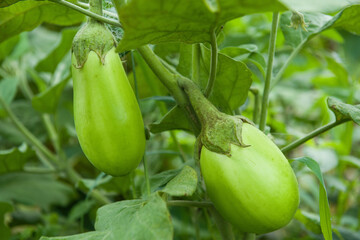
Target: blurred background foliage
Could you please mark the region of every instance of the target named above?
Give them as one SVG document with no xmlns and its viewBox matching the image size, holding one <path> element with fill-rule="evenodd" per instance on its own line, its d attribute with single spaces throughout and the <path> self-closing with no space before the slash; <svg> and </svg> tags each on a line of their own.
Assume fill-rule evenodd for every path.
<svg viewBox="0 0 360 240">
<path fill-rule="evenodd" d="M 38 239 L 41 235 L 53 236 L 74 234 L 93 230 L 96 210 L 102 204 L 88 195 L 94 188 L 113 201 L 137 198 L 145 192 L 144 173 L 142 164 L 132 175 L 116 178 L 103 175 L 90 164 L 82 152 L 76 136 L 73 119 L 72 98 L 72 84 L 70 70 L 70 51 L 72 39 L 79 27 L 60 27 L 46 23 L 29 32 L 24 32 L 0 43 L 0 90 L 14 113 L 27 128 L 52 151 L 56 149 L 47 125 L 47 118 L 51 121 L 66 159 L 60 170 L 44 168 L 42 156 L 30 147 L 24 137 L 8 118 L 4 110 L 0 109 L 0 239 Z M 331 28 L 312 38 L 292 61 L 271 93 L 267 123 L 274 141 L 281 147 L 333 120 L 333 114 L 326 106 L 327 97 L 332 96 L 350 104 L 360 104 L 360 37 L 343 30 Z M 332 222 L 340 235 L 334 234 L 335 239 L 360 240 L 360 127 L 349 121 L 313 139 L 288 154 L 288 159 L 308 155 L 319 163 L 326 183 L 332 215 Z M 242 49 L 245 55 L 238 55 L 238 59 L 244 61 L 251 71 L 253 80 L 252 87 L 261 91 L 264 79 L 261 67 L 267 56 L 267 50 L 271 25 L 271 14 L 253 14 L 227 22 L 218 37 L 219 50 L 228 54 L 231 47 Z M 178 169 L 185 163 L 194 167 L 193 152 L 195 138 L 188 132 L 179 130 L 152 134 L 147 143 L 146 155 L 151 183 L 156 185 L 163 177 L 160 173 L 164 171 Z M 270 234 L 262 235 L 257 239 L 323 239 L 319 225 L 318 192 L 318 182 L 311 172 L 302 164 L 294 162 L 293 166 L 300 184 L 301 204 L 294 220 L 286 227 Z M 133 52 L 135 66 L 131 58 L 131 52 L 121 54 L 130 81 L 134 87 L 134 69 L 136 75 L 140 105 L 146 127 L 157 121 L 176 104 L 137 52 Z M 202 209 L 170 207 L 175 239 L 195 239 L 198 233 L 202 239 L 217 239 L 219 234 L 214 223 L 210 221 L 207 211 Z M 181 43 L 152 45 L 155 52 L 169 65 L 176 67 L 179 62 Z M 283 31 L 279 30 L 276 44 L 275 73 L 280 69 L 293 49 L 285 39 Z M 250 92 L 245 102 L 237 111 L 249 118 L 253 118 L 255 97 Z M 69 166 L 82 176 L 76 184 L 67 177 L 63 170 Z M 250 61 L 253 56 L 257 61 Z"/>
</svg>

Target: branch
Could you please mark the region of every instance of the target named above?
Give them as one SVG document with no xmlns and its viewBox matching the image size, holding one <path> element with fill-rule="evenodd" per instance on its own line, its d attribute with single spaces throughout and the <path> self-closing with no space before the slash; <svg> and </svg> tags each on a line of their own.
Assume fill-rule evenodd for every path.
<svg viewBox="0 0 360 240">
<path fill-rule="evenodd" d="M 174 74 L 169 71 L 162 63 L 156 54 L 152 51 L 148 45 L 143 46 L 139 47 L 138 51 L 142 56 L 145 61 L 162 83 L 166 87 L 170 93 L 174 98 L 179 106 L 184 110 L 189 121 L 192 126 L 195 135 L 198 135 L 200 131 L 200 125 L 195 114 L 192 109 L 188 99 L 186 95 L 183 91 L 178 85 L 178 79 L 183 77 L 179 74 Z"/>
<path fill-rule="evenodd" d="M 299 139 L 282 148 L 281 151 L 285 153 L 295 148 L 309 140 L 335 127 L 350 120 L 351 119 L 346 119 L 344 120 L 336 121 L 323 126 L 311 132 L 302 138 Z"/>
<path fill-rule="evenodd" d="M 290 63 L 294 58 L 300 51 L 303 47 L 307 41 L 302 41 L 291 53 L 286 61 L 282 66 L 281 68 L 276 75 L 276 76 L 273 80 L 271 84 L 271 89 L 279 82 L 284 72 Z"/>
<path fill-rule="evenodd" d="M 263 94 L 261 111 L 259 129 L 262 131 L 264 131 L 266 123 L 267 113 L 267 108 L 270 89 L 271 77 L 272 79 L 273 62 L 275 53 L 276 39 L 279 16 L 279 13 L 274 11 L 273 15 L 272 26 L 272 30 L 271 30 L 269 47 L 268 62 L 266 75 Z"/>
<path fill-rule="evenodd" d="M 5 102 L 1 96 L 0 97 L 0 105 L 1 105 L 16 127 L 25 137 L 28 141 L 36 147 L 40 152 L 44 154 L 47 158 L 56 163 L 58 160 L 56 156 L 51 152 L 33 135 L 21 122 L 15 115 L 9 107 Z M 49 163 L 49 165 L 53 166 L 54 168 L 54 164 Z"/>
<path fill-rule="evenodd" d="M 112 25 L 119 27 L 122 27 L 122 25 L 117 21 L 112 20 L 87 10 L 80 7 L 67 1 L 63 0 L 48 0 L 48 1 L 63 5 L 81 13 L 99 21 Z"/>
</svg>

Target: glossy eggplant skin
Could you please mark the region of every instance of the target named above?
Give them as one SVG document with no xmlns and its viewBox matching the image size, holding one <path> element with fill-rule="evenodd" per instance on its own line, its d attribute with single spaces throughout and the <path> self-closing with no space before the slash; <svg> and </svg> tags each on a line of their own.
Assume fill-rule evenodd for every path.
<svg viewBox="0 0 360 240">
<path fill-rule="evenodd" d="M 72 54 L 72 71 L 74 91 L 74 117 L 76 130 L 81 147 L 85 155 L 96 168 L 108 174 L 115 176 L 119 176 L 126 175 L 138 166 L 143 156 L 145 149 L 145 136 L 143 122 L 140 110 L 135 96 L 127 77 L 118 54 L 115 51 L 115 47 L 106 53 L 105 58 L 101 59 L 97 53 L 90 51 L 84 64 L 81 68 L 77 67 L 76 57 Z"/>
<path fill-rule="evenodd" d="M 207 192 L 215 207 L 223 217 L 231 223 L 239 230 L 243 232 L 262 234 L 276 230 L 288 224 L 293 217 L 299 205 L 299 197 L 298 184 L 294 173 L 288 161 L 279 149 L 268 137 L 255 127 L 244 122 L 242 130 L 242 135 L 244 143 L 250 145 L 249 147 L 240 147 L 235 145 L 231 145 L 231 157 L 210 151 L 206 147 L 202 147 L 200 159 L 201 170 L 205 183 Z"/>
</svg>

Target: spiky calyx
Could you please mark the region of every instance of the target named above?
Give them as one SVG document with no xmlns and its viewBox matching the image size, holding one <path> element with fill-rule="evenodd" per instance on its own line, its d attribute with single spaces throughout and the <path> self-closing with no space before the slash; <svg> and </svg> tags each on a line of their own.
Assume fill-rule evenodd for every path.
<svg viewBox="0 0 360 240">
<path fill-rule="evenodd" d="M 102 23 L 97 21 L 91 20 L 86 23 L 78 32 L 75 36 L 73 41 L 72 50 L 75 56 L 76 60 L 75 68 L 82 68 L 84 65 L 90 52 L 90 51 L 94 51 L 99 57 L 102 63 L 104 64 L 105 57 L 109 50 L 111 50 L 116 44 L 115 38 L 107 27 Z"/>
</svg>

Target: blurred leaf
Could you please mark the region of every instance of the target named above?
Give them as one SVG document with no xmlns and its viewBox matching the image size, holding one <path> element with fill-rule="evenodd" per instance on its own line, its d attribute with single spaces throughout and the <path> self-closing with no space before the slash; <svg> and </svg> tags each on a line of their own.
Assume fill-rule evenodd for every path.
<svg viewBox="0 0 360 240">
<path fill-rule="evenodd" d="M 156 240 L 160 239 L 164 240 L 173 238 L 173 230 L 168 210 L 165 202 L 159 195 L 157 192 L 145 199 L 127 200 L 105 205 L 98 210 L 96 219 L 95 228 L 98 231 L 103 231 L 110 230 L 116 238 L 110 238 L 113 239 L 125 239 L 140 240 L 145 239 L 152 240 L 152 239 Z"/>
<path fill-rule="evenodd" d="M 162 119 L 158 122 L 153 123 L 149 125 L 151 133 L 157 133 L 170 130 L 180 129 L 184 130 L 191 131 L 191 127 L 189 122 L 183 110 L 177 105 L 176 106 L 172 108 L 169 112 L 164 115 Z"/>
<path fill-rule="evenodd" d="M 328 106 L 330 110 L 334 112 L 337 121 L 347 120 L 351 120 L 355 122 L 356 124 L 360 125 L 360 105 L 352 105 L 343 103 L 335 98 L 329 97 L 327 101 Z"/>
<path fill-rule="evenodd" d="M 195 192 L 197 185 L 197 175 L 196 171 L 192 168 L 188 166 L 184 166 L 184 167 L 178 175 L 167 183 L 165 187 L 161 192 L 164 192 L 172 196 L 190 196 Z"/>
<path fill-rule="evenodd" d="M 2 0 L 4 1 L 0 2 L 0 8 L 9 6 L 19 1 L 22 1 L 20 0 Z"/>
<path fill-rule="evenodd" d="M 16 94 L 17 90 L 18 83 L 18 79 L 14 77 L 11 77 L 1 80 L 0 85 L 0 97 L 4 100 L 6 104 L 10 105 Z M 2 106 L 0 104 L 0 110 L 2 110 Z"/>
<path fill-rule="evenodd" d="M 17 35 L 13 37 L 8 39 L 0 44 L 0 62 L 7 57 L 11 53 L 18 42 L 20 38 L 19 35 Z M 1 6 L 1 2 L 0 4 Z"/>
<path fill-rule="evenodd" d="M 343 156 L 339 159 L 343 162 L 348 164 L 353 167 L 359 168 L 360 170 L 360 158 L 359 158 L 352 156 Z"/>
<path fill-rule="evenodd" d="M 137 1 L 121 2 L 121 6 L 119 10 L 119 15 L 124 31 L 124 37 L 120 42 L 117 49 L 120 53 L 125 50 L 134 49 L 142 45 L 149 43 L 154 44 L 168 42 L 180 42 L 189 43 L 210 42 L 210 29 L 214 27 L 219 27 L 227 21 L 241 16 L 245 14 L 272 11 L 278 11 L 287 9 L 277 0 L 263 0 L 261 4 L 251 1 L 227 0 L 221 0 L 216 2 L 210 1 L 195 1 L 181 0 L 177 2 L 156 0 L 156 1 L 139 0 Z"/>
<path fill-rule="evenodd" d="M 78 30 L 77 28 L 71 28 L 67 29 L 62 30 L 62 36 L 61 40 L 58 44 L 48 56 L 47 56 L 38 63 L 35 69 L 38 71 L 49 72 L 53 73 L 60 62 L 63 58 L 69 51 L 71 48 L 73 39 Z"/>
<path fill-rule="evenodd" d="M 81 234 L 74 235 L 70 236 L 58 237 L 41 237 L 40 240 L 106 240 L 115 240 L 114 234 L 110 231 L 109 230 L 107 231 L 97 231 L 89 232 Z"/>
<path fill-rule="evenodd" d="M 88 213 L 95 203 L 93 200 L 85 200 L 80 202 L 79 202 L 74 206 L 71 209 L 68 217 L 68 221 L 73 222 L 74 222 L 82 217 L 87 213 Z"/>
<path fill-rule="evenodd" d="M 357 0 L 348 0 L 344 1 L 334 0 L 328 0 L 324 1 L 320 0 L 304 0 L 300 1 L 296 0 L 281 0 L 282 4 L 283 3 L 291 9 L 298 10 L 296 11 L 313 12 L 322 12 L 333 13 L 349 5 L 359 3 L 359 1 Z"/>
<path fill-rule="evenodd" d="M 13 207 L 10 203 L 6 202 L 0 202 L 0 240 L 6 240 L 10 239 L 11 235 L 11 231 L 7 225 L 5 223 L 5 214 L 9 212 L 13 211 Z"/>
<path fill-rule="evenodd" d="M 317 162 L 314 160 L 308 157 L 303 157 L 294 159 L 295 160 L 304 163 L 315 175 L 318 179 L 320 183 L 319 186 L 319 205 L 320 223 L 321 229 L 325 240 L 332 240 L 332 231 L 331 220 L 330 209 L 326 190 L 325 185 L 320 168 Z"/>
<path fill-rule="evenodd" d="M 354 34 L 360 35 L 360 5 L 354 5 L 345 9 L 340 13 L 341 15 L 340 19 L 335 23 L 334 27 L 340 27 Z"/>
<path fill-rule="evenodd" d="M 20 146 L 20 147 L 7 150 L 0 150 L 0 174 L 17 171 L 19 171 L 23 170 L 23 168 L 28 159 L 32 158 L 35 154 L 35 152 L 26 145 L 24 144 Z"/>
<path fill-rule="evenodd" d="M 53 176 L 47 175 L 38 175 L 26 173 L 8 173 L 10 174 L 0 175 L 0 201 L 13 201 L 25 204 L 38 206 L 45 209 L 49 209 L 50 205 L 55 205 L 66 206 L 69 202 L 74 196 L 74 191 L 70 186 L 60 182 L 56 180 Z"/>
<path fill-rule="evenodd" d="M 0 20 L 0 32 L 2 33 L 0 36 L 0 42 L 1 42 L 24 31 L 28 31 L 32 30 L 39 25 L 44 22 L 57 25 L 63 26 L 67 26 L 76 24 L 81 23 L 84 19 L 84 15 L 77 12 L 67 7 L 62 6 L 58 4 L 53 3 L 46 1 L 38 1 L 29 0 L 25 1 L 20 1 L 10 6 L 4 8 L 0 8 L 0 15 L 2 16 Z"/>
<path fill-rule="evenodd" d="M 72 76 L 68 75 L 67 77 L 58 83 L 44 91 L 40 93 L 32 98 L 32 106 L 38 111 L 44 113 L 55 113 L 57 107 L 64 88 Z"/>
<path fill-rule="evenodd" d="M 338 165 L 338 157 L 334 149 L 332 148 L 325 148 L 306 146 L 304 149 L 304 154 L 309 157 L 317 160 L 315 160 L 319 165 L 322 172 L 327 172 L 337 167 Z"/>
<path fill-rule="evenodd" d="M 320 219 L 318 215 L 308 212 L 298 209 L 295 214 L 294 218 L 304 224 L 306 228 L 312 232 L 317 234 L 321 234 Z"/>
</svg>

